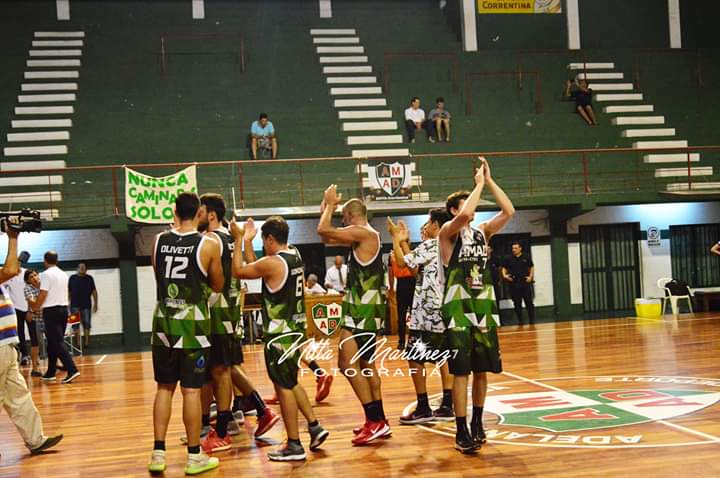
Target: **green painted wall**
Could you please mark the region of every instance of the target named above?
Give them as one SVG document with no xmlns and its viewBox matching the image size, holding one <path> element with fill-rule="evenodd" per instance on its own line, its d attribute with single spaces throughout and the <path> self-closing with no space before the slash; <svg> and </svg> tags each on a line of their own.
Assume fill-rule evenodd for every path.
<svg viewBox="0 0 720 478">
<path fill-rule="evenodd" d="M 580 0 L 579 5 L 581 40 L 582 48 L 669 48 L 668 15 L 667 0 Z"/>
</svg>

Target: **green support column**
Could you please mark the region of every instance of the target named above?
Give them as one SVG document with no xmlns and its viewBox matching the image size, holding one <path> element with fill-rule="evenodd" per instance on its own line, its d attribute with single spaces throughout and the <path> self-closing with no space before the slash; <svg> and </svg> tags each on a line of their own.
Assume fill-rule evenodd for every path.
<svg viewBox="0 0 720 478">
<path fill-rule="evenodd" d="M 550 245 L 552 265 L 552 274 L 554 301 L 556 316 L 559 318 L 571 317 L 572 311 L 570 289 L 567 226 L 567 218 L 565 214 L 559 214 L 551 210 L 549 218 L 550 232 L 551 237 L 550 241 Z"/>
<path fill-rule="evenodd" d="M 140 350 L 143 344 L 141 342 L 139 312 L 139 305 L 137 289 L 137 269 L 134 239 L 134 229 L 123 217 L 110 227 L 118 242 L 119 252 L 120 291 L 122 300 L 121 305 L 122 310 L 123 346 L 126 351 L 135 351 Z"/>
</svg>

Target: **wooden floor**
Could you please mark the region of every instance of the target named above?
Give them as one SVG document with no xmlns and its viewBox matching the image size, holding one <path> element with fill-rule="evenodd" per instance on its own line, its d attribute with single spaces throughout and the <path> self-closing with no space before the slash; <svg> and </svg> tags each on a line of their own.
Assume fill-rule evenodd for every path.
<svg viewBox="0 0 720 478">
<path fill-rule="evenodd" d="M 351 447 L 352 428 L 362 423 L 361 409 L 345 380 L 338 376 L 328 401 L 316 407 L 318 417 L 331 434 L 320 453 L 308 453 L 308 461 L 299 464 L 271 463 L 264 457 L 269 445 L 250 438 L 256 419 L 247 417 L 244 433 L 236 437 L 233 450 L 220 454 L 221 468 L 203 476 L 393 477 L 398 476 L 454 477 L 498 476 L 599 477 L 720 477 L 720 345 L 720 315 L 702 314 L 657 320 L 614 319 L 503 327 L 501 336 L 505 373 L 493 376 L 484 418 L 491 440 L 476 456 L 463 456 L 453 450 L 453 425 L 400 426 L 397 418 L 416 399 L 409 376 L 383 379 L 385 409 L 393 427 L 393 437 L 363 448 Z M 48 433 L 64 432 L 65 438 L 55 452 L 31 458 L 4 412 L 0 416 L 0 477 L 144 476 L 153 438 L 151 409 L 154 387 L 149 353 L 86 356 L 79 361 L 82 377 L 71 385 L 31 383 L 33 394 Z M 179 442 L 182 432 L 178 395 L 168 437 L 168 476 L 181 476 L 186 452 Z M 270 391 L 259 347 L 246 350 L 246 368 L 262 394 Z M 275 444 L 285 438 L 280 424 L 268 434 Z M 438 377 L 430 377 L 429 392 L 435 396 L 440 390 Z M 389 362 L 389 369 L 406 369 L 404 362 Z M 309 391 L 315 387 L 311 376 L 301 380 Z"/>
</svg>

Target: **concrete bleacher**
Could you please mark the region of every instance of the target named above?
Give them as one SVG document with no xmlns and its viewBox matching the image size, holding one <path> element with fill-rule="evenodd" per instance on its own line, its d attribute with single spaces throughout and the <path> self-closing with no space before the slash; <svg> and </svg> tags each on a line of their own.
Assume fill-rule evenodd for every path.
<svg viewBox="0 0 720 478">
<path fill-rule="evenodd" d="M 71 22 L 62 22 L 64 33 L 85 32 L 86 38 L 35 36 L 62 29 L 50 14 L 36 17 L 33 2 L 0 4 L 0 62 L 0 134 L 4 148 L 31 147 L 32 156 L 3 156 L 0 172 L 17 171 L 17 161 L 32 162 L 28 169 L 118 164 L 224 161 L 250 158 L 246 140 L 249 124 L 263 111 L 268 113 L 278 132 L 281 158 L 348 156 L 361 158 L 394 148 L 411 154 L 628 147 L 651 139 L 670 140 L 673 136 L 649 137 L 627 132 L 648 128 L 643 134 L 671 133 L 695 146 L 714 143 L 718 99 L 709 92 L 720 78 L 717 52 L 705 51 L 705 90 L 694 86 L 690 57 L 648 53 L 642 64 L 641 88 L 634 87 L 634 55 L 613 50 L 573 53 L 515 53 L 504 51 L 460 52 L 460 45 L 434 3 L 414 2 L 408 17 L 409 2 L 333 1 L 333 19 L 318 19 L 317 3 L 286 0 L 269 2 L 210 3 L 205 21 L 191 21 L 187 8 L 168 2 L 138 3 L 77 2 Z M 243 166 L 243 193 L 248 205 L 269 206 L 315 204 L 327 183 L 338 183 L 347 195 L 356 193 L 357 179 L 354 161 L 306 164 L 299 168 L 283 164 Z M 23 185 L 9 191 L 33 193 L 32 200 L 52 192 L 53 205 L 37 203 L 43 209 L 58 209 L 71 222 L 85 216 L 105 220 L 114 213 L 109 172 L 77 171 L 51 174 L 50 185 Z M 517 196 L 556 195 L 578 192 L 578 179 L 562 173 L 581 170 L 577 157 L 528 158 L 524 157 L 494 159 L 493 170 Z M 411 96 L 419 96 L 428 112 L 436 96 L 443 96 L 452 115 L 452 143 L 428 144 L 421 132 L 415 145 L 406 144 L 401 117 Z M 585 71 L 566 69 L 569 63 L 580 63 L 583 56 L 602 66 L 587 70 L 587 79 L 599 91 L 596 106 L 600 126 L 588 129 L 561 97 L 564 80 Z M 470 170 L 468 157 L 421 161 L 424 188 L 434 200 L 442 197 L 449 189 L 470 184 L 459 180 Z M 650 177 L 659 166 L 673 168 L 677 152 L 636 155 L 591 155 L 588 160 L 591 172 L 606 173 L 636 169 Z M 239 167 L 200 167 L 200 189 L 240 195 Z M 389 52 L 455 52 L 460 61 L 457 89 L 450 80 L 450 62 L 444 58 L 400 59 L 389 65 L 388 91 L 384 90 L 384 53 Z M 532 76 L 525 76 L 521 91 L 514 76 L 486 77 L 465 88 L 465 73 L 517 70 L 519 62 L 524 70 L 542 73 L 541 98 L 537 98 Z M 230 38 L 172 37 L 172 33 L 243 33 L 246 47 L 246 72 L 240 72 L 237 42 Z M 663 173 L 659 178 L 638 184 L 641 192 L 655 193 L 677 182 Z M 692 154 L 693 167 L 717 169 L 718 153 Z M 36 57 L 27 51 L 82 49 L 82 57 Z M 168 32 L 166 73 L 159 71 L 160 34 Z M 26 65 L 30 61 L 55 62 L 52 67 Z M 20 98 L 43 95 L 42 102 L 22 102 Z M 546 174 L 530 185 L 530 172 Z M 56 132 L 51 137 L 17 135 Z M 466 114 L 468 99 L 473 101 L 473 115 Z M 164 175 L 175 168 L 160 169 L 151 172 Z M 537 100 L 542 100 L 543 113 L 536 113 Z M 33 138 L 28 146 L 15 144 Z"/>
</svg>

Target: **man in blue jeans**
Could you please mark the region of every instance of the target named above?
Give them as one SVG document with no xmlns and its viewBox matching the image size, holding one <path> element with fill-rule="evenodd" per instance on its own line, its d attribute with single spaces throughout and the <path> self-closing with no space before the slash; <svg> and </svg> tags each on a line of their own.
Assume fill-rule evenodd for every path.
<svg viewBox="0 0 720 478">
<path fill-rule="evenodd" d="M 87 273 L 87 267 L 85 263 L 80 263 L 76 274 L 72 275 L 69 280 L 70 306 L 71 314 L 79 313 L 84 336 L 83 342 L 85 348 L 89 348 L 89 339 L 91 327 L 91 317 L 93 313 L 97 313 L 98 307 L 98 295 L 93 277 Z"/>
</svg>

